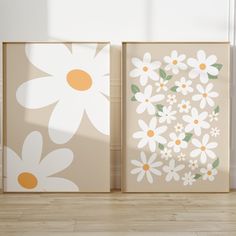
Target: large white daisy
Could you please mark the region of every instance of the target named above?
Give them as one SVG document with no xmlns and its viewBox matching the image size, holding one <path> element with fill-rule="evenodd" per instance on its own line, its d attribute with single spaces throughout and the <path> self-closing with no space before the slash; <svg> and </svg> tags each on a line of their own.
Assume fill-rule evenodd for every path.
<svg viewBox="0 0 236 236">
<path fill-rule="evenodd" d="M 219 145 L 215 142 L 209 142 L 209 135 L 207 134 L 206 133 L 203 137 L 202 141 L 200 141 L 196 139 L 192 139 L 192 144 L 197 148 L 193 150 L 190 154 L 191 157 L 195 157 L 200 156 L 200 160 L 202 164 L 206 163 L 208 157 L 212 159 L 214 159 L 216 158 L 216 154 L 210 149 L 214 149 L 215 148 Z"/>
<path fill-rule="evenodd" d="M 209 79 L 208 76 L 208 74 L 214 76 L 218 75 L 219 71 L 216 67 L 212 66 L 212 65 L 216 63 L 217 59 L 218 58 L 214 55 L 210 55 L 208 58 L 203 50 L 199 50 L 197 53 L 197 59 L 193 58 L 189 58 L 187 62 L 187 64 L 194 68 L 189 72 L 189 77 L 193 79 L 199 76 L 200 76 L 200 81 L 203 83 L 207 83 Z"/>
<path fill-rule="evenodd" d="M 158 167 L 162 166 L 163 163 L 161 162 L 153 162 L 156 160 L 157 156 L 157 154 L 155 153 L 150 156 L 149 160 L 148 161 L 144 152 L 141 152 L 140 156 L 140 160 L 142 161 L 135 160 L 131 160 L 131 163 L 137 167 L 131 170 L 131 174 L 138 174 L 137 178 L 137 182 L 143 181 L 142 180 L 145 175 L 149 183 L 151 184 L 153 183 L 153 179 L 152 174 L 159 176 L 161 176 L 161 171 L 157 169 Z"/>
<path fill-rule="evenodd" d="M 132 59 L 132 63 L 136 68 L 131 71 L 129 75 L 134 78 L 139 77 L 141 86 L 145 86 L 146 85 L 149 78 L 152 80 L 156 81 L 159 79 L 159 75 L 157 74 L 156 70 L 160 68 L 161 64 L 161 62 L 157 61 L 152 61 L 151 58 L 151 54 L 147 52 L 144 55 L 142 60 L 136 57 L 133 57 Z"/>
<path fill-rule="evenodd" d="M 207 104 L 212 107 L 216 104 L 215 103 L 213 99 L 219 96 L 220 95 L 216 92 L 212 91 L 213 87 L 213 85 L 214 84 L 211 83 L 207 84 L 206 88 L 205 88 L 200 84 L 199 83 L 196 87 L 199 93 L 200 94 L 193 95 L 192 98 L 193 101 L 200 101 L 200 108 L 203 109 Z"/>
<path fill-rule="evenodd" d="M 137 139 L 141 139 L 138 144 L 138 148 L 142 148 L 148 144 L 151 152 L 155 152 L 156 150 L 156 145 L 157 143 L 164 144 L 167 142 L 165 138 L 161 136 L 167 129 L 167 126 L 163 126 L 157 127 L 157 121 L 156 117 L 153 117 L 150 121 L 148 126 L 143 120 L 140 119 L 138 122 L 141 131 L 138 131 L 133 134 L 133 138 Z"/>
<path fill-rule="evenodd" d="M 135 95 L 136 100 L 140 103 L 135 111 L 139 114 L 143 113 L 146 109 L 150 115 L 154 115 L 155 113 L 155 106 L 152 104 L 158 102 L 164 99 L 166 97 L 162 94 L 159 94 L 152 96 L 152 87 L 153 86 L 149 85 L 145 87 L 144 92 L 145 93 L 137 92 Z"/>
<path fill-rule="evenodd" d="M 6 165 L 6 169 L 5 190 L 9 192 L 72 192 L 79 191 L 79 188 L 71 181 L 64 178 L 54 176 L 56 173 L 60 172 L 70 166 L 73 160 L 73 154 L 71 150 L 66 148 L 57 149 L 47 154 L 43 159 L 41 158 L 42 150 L 43 143 L 42 136 L 38 131 L 32 131 L 26 138 L 23 145 L 22 150 L 21 157 L 18 156 L 12 149 L 8 147 L 4 147 Z"/>
<path fill-rule="evenodd" d="M 93 125 L 98 131 L 109 136 L 110 128 L 110 109 L 108 97 L 110 92 L 109 73 L 109 44 L 97 53 L 97 44 L 82 44 L 72 43 L 71 50 L 65 45 L 60 43 L 52 44 L 42 43 L 40 44 L 26 44 L 25 50 L 28 60 L 37 68 L 48 74 L 43 77 L 38 78 L 25 82 L 17 89 L 16 96 L 17 101 L 25 108 L 36 109 L 48 106 L 52 104 L 56 103 L 50 118 L 48 126 L 49 135 L 53 142 L 60 144 L 68 142 L 77 131 L 81 122 L 83 116 L 85 112 Z"/>
<path fill-rule="evenodd" d="M 199 136 L 201 135 L 201 131 L 202 129 L 206 129 L 210 128 L 210 126 L 208 122 L 204 120 L 207 118 L 208 114 L 208 112 L 203 112 L 199 114 L 196 108 L 192 108 L 191 111 L 191 116 L 189 115 L 185 115 L 183 116 L 183 120 L 188 123 L 185 128 L 185 132 L 189 132 L 193 130 L 197 136 Z"/>
</svg>

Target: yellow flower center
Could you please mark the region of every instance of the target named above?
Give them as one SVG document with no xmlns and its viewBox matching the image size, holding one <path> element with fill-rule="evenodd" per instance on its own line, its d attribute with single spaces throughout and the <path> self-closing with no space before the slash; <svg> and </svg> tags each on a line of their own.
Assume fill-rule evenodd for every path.
<svg viewBox="0 0 236 236">
<path fill-rule="evenodd" d="M 173 63 L 175 65 L 179 62 L 177 60 L 173 60 L 172 64 Z"/>
<path fill-rule="evenodd" d="M 183 109 L 186 109 L 187 107 L 184 103 L 182 106 Z"/>
<path fill-rule="evenodd" d="M 206 65 L 203 63 L 199 65 L 199 67 L 201 70 L 205 70 L 206 69 Z"/>
<path fill-rule="evenodd" d="M 213 172 L 209 171 L 207 173 L 208 176 L 212 175 L 212 173 Z"/>
<path fill-rule="evenodd" d="M 38 183 L 38 181 L 36 177 L 32 174 L 28 172 L 25 172 L 21 173 L 18 177 L 18 183 L 23 187 L 27 189 L 32 189 L 36 187 Z"/>
<path fill-rule="evenodd" d="M 175 142 L 176 145 L 180 145 L 181 144 L 181 140 L 177 139 Z"/>
<path fill-rule="evenodd" d="M 163 87 L 165 85 L 162 83 L 161 82 L 160 87 Z"/>
<path fill-rule="evenodd" d="M 150 167 L 148 164 L 144 164 L 143 166 L 143 170 L 146 171 L 148 171 Z"/>
<path fill-rule="evenodd" d="M 148 130 L 147 133 L 148 138 L 149 137 L 153 137 L 155 133 L 154 132 L 153 130 Z"/>
<path fill-rule="evenodd" d="M 148 71 L 148 67 L 146 66 L 144 66 L 143 69 L 144 72 L 147 72 Z"/>
<path fill-rule="evenodd" d="M 74 89 L 76 90 L 83 91 L 88 90 L 92 85 L 92 79 L 90 75 L 86 72 L 82 70 L 76 69 L 69 71 L 69 73 L 67 75 L 67 81 L 70 86 Z"/>
</svg>

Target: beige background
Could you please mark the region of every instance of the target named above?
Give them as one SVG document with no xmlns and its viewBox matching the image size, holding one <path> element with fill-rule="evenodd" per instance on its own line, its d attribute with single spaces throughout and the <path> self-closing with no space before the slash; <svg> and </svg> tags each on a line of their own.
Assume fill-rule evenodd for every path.
<svg viewBox="0 0 236 236">
<path fill-rule="evenodd" d="M 124 104 L 123 115 L 124 124 L 123 131 L 123 145 L 124 149 L 123 156 L 123 171 L 124 175 L 123 182 L 123 187 L 124 191 L 133 192 L 163 192 L 174 192 L 197 191 L 195 192 L 205 191 L 209 192 L 213 191 L 217 192 L 229 190 L 229 126 L 230 118 L 229 109 L 230 105 L 229 98 L 229 44 L 225 43 L 210 43 L 206 44 L 200 43 L 149 43 L 125 43 L 123 46 L 123 64 L 124 68 L 123 83 L 123 106 Z M 139 84 L 139 79 L 129 77 L 129 73 L 134 67 L 131 62 L 132 57 L 142 58 L 145 52 L 150 52 L 152 56 L 153 61 L 157 60 L 162 62 L 161 69 L 166 65 L 163 61 L 163 57 L 171 54 L 171 50 L 176 50 L 180 53 L 186 54 L 187 58 L 192 57 L 196 58 L 196 52 L 201 49 L 208 55 L 215 54 L 218 58 L 217 63 L 223 64 L 223 68 L 221 69 L 217 80 L 210 80 L 214 85 L 214 91 L 218 91 L 219 95 L 215 100 L 215 104 L 214 109 L 218 104 L 220 107 L 219 120 L 210 127 L 219 127 L 221 134 L 214 141 L 218 142 L 218 146 L 214 151 L 220 160 L 220 164 L 218 168 L 218 174 L 214 182 L 198 180 L 191 186 L 183 186 L 183 181 L 175 182 L 176 181 L 166 182 L 165 179 L 166 173 L 162 173 L 161 177 L 154 177 L 154 184 L 149 184 L 145 178 L 139 184 L 136 180 L 137 176 L 129 173 L 135 167 L 129 162 L 133 159 L 139 159 L 141 149 L 137 149 L 138 140 L 132 138 L 132 134 L 140 129 L 138 125 L 138 119 L 142 119 L 148 123 L 152 117 L 145 112 L 141 114 L 136 114 L 136 108 L 139 102 L 133 102 L 129 99 L 132 97 L 131 84 L 136 84 L 143 91 L 143 87 Z M 174 82 L 184 76 L 188 79 L 189 67 L 186 71 L 182 71 L 168 82 L 168 88 L 174 87 Z M 163 136 L 169 140 L 169 132 L 175 132 L 174 126 L 178 121 L 178 115 L 177 120 L 168 125 L 168 129 Z M 183 174 L 190 171 L 188 164 L 190 157 L 186 156 L 185 163 L 181 163 L 186 165 L 185 169 L 179 173 Z M 193 102 L 191 98 L 192 94 L 185 96 L 185 98 L 190 101 L 193 107 L 199 108 L 199 102 Z M 148 158 L 151 154 L 147 145 L 143 149 Z M 158 159 L 167 165 L 169 161 L 165 161 L 160 158 L 160 151 L 157 147 Z M 186 154 L 195 147 L 190 142 Z M 200 80 L 195 79 L 192 84 L 193 89 Z M 170 91 L 166 91 L 170 94 L 175 94 L 177 97 L 182 95 Z M 210 113 L 213 109 L 206 106 L 205 110 Z M 155 87 L 154 82 L 150 79 L 147 84 L 151 84 Z M 167 105 L 166 101 L 161 101 L 160 104 Z M 203 131 L 203 134 L 210 132 L 210 129 Z M 173 158 L 178 155 L 172 151 Z M 170 70 L 167 74 L 173 74 Z M 209 141 L 213 141 L 212 136 Z M 181 164 L 176 159 L 176 163 Z M 185 124 L 185 121 L 179 122 Z M 202 139 L 202 134 L 199 138 Z M 191 172 L 196 174 L 196 171 Z"/>
<path fill-rule="evenodd" d="M 97 192 L 110 191 L 110 137 L 102 134 L 95 129 L 88 119 L 86 115 L 84 115 L 79 128 L 74 137 L 67 143 L 63 145 L 54 144 L 50 139 L 48 135 L 48 130 L 47 126 L 51 113 L 54 108 L 55 104 L 49 106 L 44 108 L 31 110 L 30 109 L 26 109 L 18 104 L 15 97 L 15 93 L 20 84 L 28 80 L 47 75 L 32 65 L 25 56 L 24 43 L 11 43 L 7 44 L 4 44 L 4 65 L 5 67 L 4 74 L 4 144 L 13 149 L 16 153 L 21 154 L 21 150 L 24 140 L 29 133 L 35 130 L 41 132 L 43 139 L 43 150 L 42 159 L 48 153 L 55 149 L 64 147 L 72 150 L 74 154 L 74 159 L 71 165 L 63 171 L 54 176 L 64 177 L 72 181 L 77 184 L 82 192 Z M 98 50 L 105 45 L 101 43 L 98 47 Z M 70 44 L 67 44 L 67 45 L 70 50 Z"/>
</svg>

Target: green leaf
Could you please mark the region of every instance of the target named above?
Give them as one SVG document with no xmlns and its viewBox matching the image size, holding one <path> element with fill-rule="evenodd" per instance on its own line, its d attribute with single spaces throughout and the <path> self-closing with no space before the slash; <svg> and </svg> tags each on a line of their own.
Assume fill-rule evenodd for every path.
<svg viewBox="0 0 236 236">
<path fill-rule="evenodd" d="M 194 179 L 198 179 L 203 175 L 200 174 L 195 174 Z"/>
<path fill-rule="evenodd" d="M 170 80 L 173 76 L 174 75 L 169 75 L 164 79 L 166 80 Z"/>
<path fill-rule="evenodd" d="M 136 96 L 132 96 L 131 101 L 137 101 L 135 97 Z"/>
<path fill-rule="evenodd" d="M 132 84 L 131 86 L 131 90 L 133 94 L 137 94 L 135 93 L 140 92 L 140 90 L 137 85 Z"/>
<path fill-rule="evenodd" d="M 214 110 L 215 113 L 219 113 L 219 109 L 220 109 L 218 105 Z"/>
<path fill-rule="evenodd" d="M 163 105 L 161 104 L 157 104 L 155 105 L 158 111 L 163 111 Z"/>
<path fill-rule="evenodd" d="M 221 70 L 223 66 L 222 64 L 218 64 L 216 63 L 211 66 L 215 67 L 219 70 Z"/>
<path fill-rule="evenodd" d="M 185 133 L 185 138 L 183 140 L 187 142 L 189 142 L 193 135 L 192 133 Z"/>
<path fill-rule="evenodd" d="M 178 87 L 179 86 L 173 86 L 170 90 L 174 92 L 176 92 Z"/>
<path fill-rule="evenodd" d="M 213 76 L 208 73 L 208 78 L 211 79 L 218 79 L 218 77 L 217 76 Z"/>
<path fill-rule="evenodd" d="M 159 144 L 158 146 L 160 150 L 164 150 L 164 145 L 160 143 Z"/>
<path fill-rule="evenodd" d="M 159 70 L 161 78 L 165 79 L 166 77 L 166 72 L 162 69 Z"/>
<path fill-rule="evenodd" d="M 213 162 L 212 166 L 213 168 L 217 168 L 219 165 L 219 158 L 218 158 Z"/>
</svg>

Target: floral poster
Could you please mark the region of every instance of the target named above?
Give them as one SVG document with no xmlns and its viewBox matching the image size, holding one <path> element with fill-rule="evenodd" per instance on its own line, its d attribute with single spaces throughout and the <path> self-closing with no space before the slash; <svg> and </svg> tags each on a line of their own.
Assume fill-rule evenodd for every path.
<svg viewBox="0 0 236 236">
<path fill-rule="evenodd" d="M 4 48 L 4 151 L 4 191 L 9 192 L 110 192 L 110 55 L 110 45 L 106 43 L 5 43 Z"/>
<path fill-rule="evenodd" d="M 124 102 L 123 117 L 123 161 L 124 175 L 123 190 L 129 192 L 224 192 L 229 190 L 229 67 L 229 45 L 224 43 L 123 43 L 124 88 L 123 93 Z"/>
</svg>

